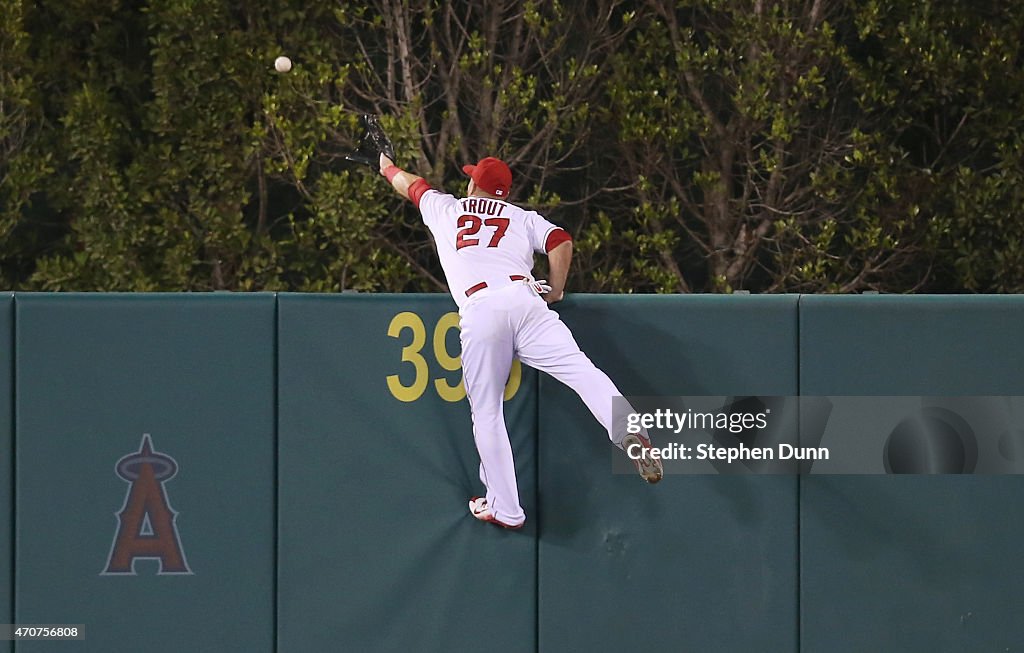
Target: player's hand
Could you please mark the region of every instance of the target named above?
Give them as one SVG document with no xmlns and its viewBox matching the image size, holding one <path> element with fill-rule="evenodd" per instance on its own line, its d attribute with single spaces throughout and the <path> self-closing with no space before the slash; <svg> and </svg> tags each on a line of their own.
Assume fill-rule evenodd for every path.
<svg viewBox="0 0 1024 653">
<path fill-rule="evenodd" d="M 559 290 L 557 291 L 551 291 L 541 296 L 549 305 L 560 301 L 564 298 L 564 290 Z"/>
<path fill-rule="evenodd" d="M 381 174 L 383 175 L 385 169 L 394 164 L 394 162 L 383 153 L 380 153 L 379 158 L 379 169 Z"/>
</svg>

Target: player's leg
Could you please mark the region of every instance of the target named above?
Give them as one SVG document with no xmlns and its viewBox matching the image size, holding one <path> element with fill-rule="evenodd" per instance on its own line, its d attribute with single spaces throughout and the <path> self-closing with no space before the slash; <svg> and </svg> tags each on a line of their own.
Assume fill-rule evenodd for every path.
<svg viewBox="0 0 1024 653">
<path fill-rule="evenodd" d="M 573 389 L 608 433 L 610 440 L 617 446 L 625 435 L 625 423 L 620 426 L 613 423 L 613 396 L 622 396 L 611 379 L 582 352 L 567 326 L 560 320 L 555 312 L 550 310 L 545 305 L 533 304 L 516 331 L 516 351 L 521 362 L 546 373 Z"/>
<path fill-rule="evenodd" d="M 628 445 L 637 444 L 646 450 L 652 447 L 646 430 L 636 435 L 627 435 L 626 411 L 616 417 L 613 412 L 613 397 L 622 395 L 611 379 L 582 352 L 567 326 L 545 305 L 534 302 L 516 331 L 516 349 L 521 362 L 546 373 L 573 389 L 607 432 L 612 443 L 625 450 Z M 661 461 L 645 456 L 639 460 L 633 459 L 638 471 L 646 481 L 653 483 L 661 479 L 663 473 Z"/>
<path fill-rule="evenodd" d="M 464 314 L 461 321 L 462 362 L 464 383 L 472 417 L 474 438 L 481 461 L 480 478 L 486 489 L 486 500 L 492 516 L 504 525 L 517 526 L 525 520 L 525 513 L 520 505 L 513 454 L 503 415 L 503 394 L 513 358 L 513 335 L 506 316 L 502 313 L 487 310 L 486 305 L 477 305 Z"/>
</svg>

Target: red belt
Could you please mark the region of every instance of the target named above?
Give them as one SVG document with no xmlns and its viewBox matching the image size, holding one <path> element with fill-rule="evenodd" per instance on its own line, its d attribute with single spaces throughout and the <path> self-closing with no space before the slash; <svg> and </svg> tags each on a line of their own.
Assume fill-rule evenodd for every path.
<svg viewBox="0 0 1024 653">
<path fill-rule="evenodd" d="M 488 287 L 487 282 L 481 282 L 472 286 L 465 291 L 465 295 L 468 297 L 479 291 L 484 289 Z M 527 277 L 520 275 L 510 275 L 510 280 L 515 281 L 521 281 L 526 280 Z"/>
</svg>

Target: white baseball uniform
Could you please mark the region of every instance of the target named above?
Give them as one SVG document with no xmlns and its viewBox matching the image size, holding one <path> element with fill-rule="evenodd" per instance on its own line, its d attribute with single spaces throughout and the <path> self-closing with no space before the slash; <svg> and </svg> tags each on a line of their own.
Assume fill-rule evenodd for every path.
<svg viewBox="0 0 1024 653">
<path fill-rule="evenodd" d="M 486 488 L 486 501 L 496 520 L 511 526 L 522 524 L 526 516 L 520 504 L 512 451 L 503 415 L 503 393 L 514 355 L 524 364 L 547 373 L 574 390 L 606 430 L 613 443 L 619 446 L 626 433 L 624 424 L 613 425 L 613 397 L 621 394 L 606 374 L 596 367 L 580 349 L 565 323 L 525 281 L 531 281 L 534 252 L 545 252 L 569 238 L 568 234 L 536 212 L 500 200 L 475 197 L 460 198 L 430 189 L 424 184 L 410 195 L 435 239 L 439 258 L 454 300 L 459 305 L 464 383 L 471 410 L 474 438 L 481 460 L 479 476 Z"/>
</svg>

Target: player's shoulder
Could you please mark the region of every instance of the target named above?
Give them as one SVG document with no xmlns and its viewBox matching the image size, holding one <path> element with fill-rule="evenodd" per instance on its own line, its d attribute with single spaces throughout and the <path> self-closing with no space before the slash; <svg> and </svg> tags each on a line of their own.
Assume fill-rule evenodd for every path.
<svg viewBox="0 0 1024 653">
<path fill-rule="evenodd" d="M 523 207 L 517 207 L 525 221 L 530 223 L 547 222 L 547 218 L 541 213 L 535 209 Z"/>
<path fill-rule="evenodd" d="M 505 205 L 505 212 L 508 213 L 519 216 L 523 219 L 528 220 L 532 220 L 538 217 L 542 217 L 536 210 L 513 203 L 501 200 L 494 200 Z"/>
<path fill-rule="evenodd" d="M 458 200 L 455 196 L 440 190 L 434 188 L 430 188 L 421 195 L 420 202 L 421 209 L 424 205 L 433 206 L 439 208 L 447 207 L 456 204 Z"/>
<path fill-rule="evenodd" d="M 432 187 L 425 191 L 423 196 L 425 197 L 429 195 L 434 198 L 440 200 L 451 200 L 453 201 L 457 199 L 451 194 L 439 189 Z"/>
</svg>

